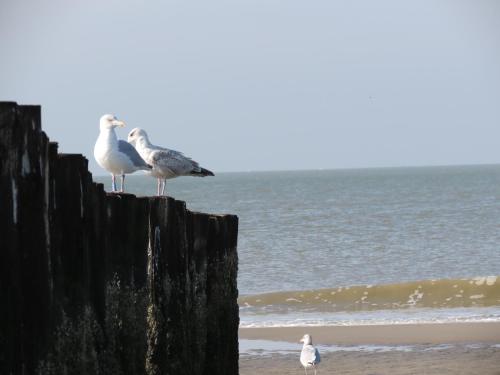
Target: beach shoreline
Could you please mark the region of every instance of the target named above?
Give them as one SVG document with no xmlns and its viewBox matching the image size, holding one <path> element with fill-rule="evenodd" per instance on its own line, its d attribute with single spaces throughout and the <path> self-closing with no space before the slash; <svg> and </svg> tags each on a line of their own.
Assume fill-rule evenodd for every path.
<svg viewBox="0 0 500 375">
<path fill-rule="evenodd" d="M 310 333 L 315 344 L 321 347 L 331 345 L 337 346 L 334 351 L 323 351 L 318 374 L 361 374 L 380 375 L 384 374 L 407 375 L 441 375 L 445 374 L 456 375 L 500 375 L 500 323 L 496 322 L 479 323 L 400 324 L 396 325 L 300 327 L 240 328 L 239 334 L 240 340 L 267 340 L 272 348 L 272 341 L 296 343 L 297 349 L 288 353 L 266 351 L 240 354 L 240 375 L 258 374 L 263 375 L 271 375 L 304 374 L 299 362 L 301 346 L 298 341 L 304 333 Z M 362 346 L 363 345 L 376 347 L 373 350 Z"/>
<path fill-rule="evenodd" d="M 469 343 L 469 342 L 496 343 L 500 344 L 500 322 L 476 322 L 472 323 L 401 324 L 389 325 L 330 326 L 283 327 L 239 328 L 239 335 L 240 339 L 256 339 L 274 341 L 296 342 L 306 333 L 311 334 L 315 342 L 327 345 L 360 345 L 365 344 L 384 345 L 434 344 Z"/>
</svg>

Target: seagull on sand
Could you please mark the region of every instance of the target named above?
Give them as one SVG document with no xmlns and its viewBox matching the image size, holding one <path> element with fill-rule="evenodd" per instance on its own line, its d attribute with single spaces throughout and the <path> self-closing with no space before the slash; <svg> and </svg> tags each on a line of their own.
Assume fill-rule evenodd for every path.
<svg viewBox="0 0 500 375">
<path fill-rule="evenodd" d="M 117 119 L 115 115 L 107 114 L 100 117 L 100 133 L 95 144 L 94 151 L 94 156 L 98 164 L 104 169 L 112 174 L 112 191 L 116 192 L 116 175 L 121 175 L 121 192 L 124 192 L 124 186 L 125 174 L 129 174 L 139 170 L 149 171 L 153 168 L 145 162 L 134 148 L 128 143 L 122 140 L 118 140 L 114 129 L 117 127 L 124 127 L 125 123 Z"/>
<path fill-rule="evenodd" d="M 320 362 L 320 356 L 319 352 L 312 344 L 312 338 L 309 334 L 305 334 L 300 341 L 304 344 L 301 352 L 300 361 L 303 366 L 305 370 L 305 374 L 307 375 L 307 368 L 314 368 L 314 374 L 316 375 L 317 366 Z"/>
<path fill-rule="evenodd" d="M 152 165 L 153 169 L 150 171 L 150 175 L 157 178 L 157 195 L 164 195 L 165 191 L 166 180 L 181 176 L 194 176 L 199 177 L 214 176 L 213 172 L 199 166 L 197 162 L 186 156 L 181 152 L 153 145 L 149 140 L 147 133 L 142 128 L 135 128 L 128 134 L 128 142 L 133 145 L 140 155 L 148 164 Z"/>
</svg>

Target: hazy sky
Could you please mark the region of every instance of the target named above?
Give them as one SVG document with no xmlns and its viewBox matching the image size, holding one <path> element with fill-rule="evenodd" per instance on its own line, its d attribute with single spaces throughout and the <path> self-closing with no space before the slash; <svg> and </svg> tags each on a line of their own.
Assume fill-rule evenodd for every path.
<svg viewBox="0 0 500 375">
<path fill-rule="evenodd" d="M 153 142 L 182 151 L 213 171 L 229 171 L 487 163 L 500 163 L 500 1 L 468 0 L 369 0 L 363 1 L 307 0 L 233 0 L 229 1 L 91 0 L 82 1 L 54 0 L 0 0 L 0 100 L 43 105 L 43 127 L 52 140 L 58 141 L 63 152 L 82 153 L 89 158 L 91 170 L 97 174 L 105 174 L 94 161 L 93 148 L 98 132 L 98 118 L 105 113 L 113 113 L 127 122 L 127 128 L 118 130 L 119 137 L 124 138 L 133 127 L 140 126 L 148 131 Z"/>
</svg>

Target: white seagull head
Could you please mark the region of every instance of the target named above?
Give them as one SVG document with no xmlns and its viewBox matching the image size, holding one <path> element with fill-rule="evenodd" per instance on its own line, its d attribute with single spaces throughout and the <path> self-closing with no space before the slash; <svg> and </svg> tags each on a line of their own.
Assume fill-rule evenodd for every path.
<svg viewBox="0 0 500 375">
<path fill-rule="evenodd" d="M 110 129 L 114 129 L 116 127 L 124 127 L 125 123 L 124 122 L 117 119 L 115 115 L 109 114 L 104 114 L 100 119 L 100 130 Z"/>
<path fill-rule="evenodd" d="M 304 343 L 306 345 L 312 345 L 312 338 L 309 334 L 305 334 L 300 340 L 299 342 Z"/>
<path fill-rule="evenodd" d="M 128 142 L 132 144 L 133 146 L 139 140 L 143 139 L 147 141 L 148 141 L 148 137 L 146 131 L 140 128 L 135 128 L 131 130 L 128 135 Z"/>
</svg>

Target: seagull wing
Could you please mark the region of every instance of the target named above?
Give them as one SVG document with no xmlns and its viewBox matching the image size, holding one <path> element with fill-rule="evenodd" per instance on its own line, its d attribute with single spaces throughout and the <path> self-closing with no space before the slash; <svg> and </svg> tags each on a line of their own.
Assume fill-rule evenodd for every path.
<svg viewBox="0 0 500 375">
<path fill-rule="evenodd" d="M 199 172 L 201 169 L 198 164 L 198 163 L 189 158 L 185 156 L 180 152 L 174 150 L 163 149 L 159 150 L 156 150 L 151 153 L 150 159 L 154 166 L 160 169 L 169 171 L 174 176 L 188 175 L 194 172 Z"/>
<path fill-rule="evenodd" d="M 124 154 L 131 160 L 134 165 L 135 166 L 139 168 L 142 167 L 145 169 L 151 169 L 151 165 L 150 167 L 139 154 L 133 146 L 127 142 L 119 139 L 118 144 L 118 150 Z"/>
<path fill-rule="evenodd" d="M 321 362 L 321 359 L 320 354 L 317 348 L 315 348 L 315 364 L 317 364 Z"/>
</svg>

